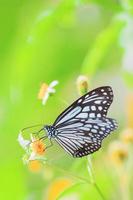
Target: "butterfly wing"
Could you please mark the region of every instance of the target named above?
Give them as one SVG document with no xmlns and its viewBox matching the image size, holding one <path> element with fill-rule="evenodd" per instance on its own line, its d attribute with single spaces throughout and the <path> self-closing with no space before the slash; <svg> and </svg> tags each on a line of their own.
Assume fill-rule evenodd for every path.
<svg viewBox="0 0 133 200">
<path fill-rule="evenodd" d="M 96 151 L 101 147 L 102 140 L 112 131 L 117 127 L 115 120 L 107 118 L 106 117 L 108 109 L 111 104 L 113 100 L 113 92 L 111 88 L 112 87 L 106 86 L 104 87 L 100 87 L 96 89 L 91 91 L 78 99 L 63 112 L 62 112 L 56 120 L 53 125 L 56 129 L 58 133 L 55 139 L 65 150 L 73 156 L 76 157 L 81 157 L 87 155 Z"/>
<path fill-rule="evenodd" d="M 63 125 L 69 122 L 69 121 L 73 122 L 77 120 L 77 119 L 81 119 L 96 118 L 106 117 L 108 109 L 111 104 L 113 100 L 113 92 L 111 87 L 110 86 L 106 86 L 104 87 L 100 87 L 89 92 L 77 100 L 64 111 L 61 113 L 55 121 L 53 125 L 53 126 L 58 127 L 65 126 Z"/>
<path fill-rule="evenodd" d="M 77 127 L 75 125 L 75 128 L 70 128 L 66 127 L 59 129 L 57 129 L 58 133 L 58 134 L 55 139 L 65 150 L 73 156 L 76 157 L 81 157 L 92 153 L 96 151 L 101 147 L 102 141 L 106 136 L 110 134 L 110 132 L 116 129 L 117 128 L 117 124 L 115 120 L 114 119 L 106 118 L 100 119 L 96 118 L 98 119 L 89 120 Z"/>
</svg>

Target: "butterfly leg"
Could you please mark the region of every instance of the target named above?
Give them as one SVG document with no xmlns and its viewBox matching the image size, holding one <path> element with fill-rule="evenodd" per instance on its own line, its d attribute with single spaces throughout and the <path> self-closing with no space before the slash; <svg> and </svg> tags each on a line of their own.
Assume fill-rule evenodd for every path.
<svg viewBox="0 0 133 200">
<path fill-rule="evenodd" d="M 37 135 L 38 134 L 44 130 L 42 127 L 39 131 L 31 133 L 34 135 Z"/>
<path fill-rule="evenodd" d="M 44 136 L 40 138 L 39 137 L 40 132 L 44 131 L 44 129 L 42 127 L 39 131 L 31 133 L 33 135 L 38 136 L 39 140 L 42 140 L 43 138 L 43 140 L 47 138 L 47 136 Z"/>
<path fill-rule="evenodd" d="M 45 150 L 53 146 L 53 144 L 51 140 L 50 141 L 50 145 L 48 145 L 45 149 Z"/>
<path fill-rule="evenodd" d="M 50 140 L 50 145 L 46 146 L 45 151 L 48 147 L 49 149 L 52 145 L 53 147 L 53 144 L 50 138 L 49 142 Z M 40 140 L 44 140 L 48 138 L 48 136 L 44 136 L 39 139 Z"/>
<path fill-rule="evenodd" d="M 40 139 L 39 137 L 39 140 L 44 140 L 48 138 L 48 136 L 46 135 L 44 137 L 43 135 Z"/>
</svg>

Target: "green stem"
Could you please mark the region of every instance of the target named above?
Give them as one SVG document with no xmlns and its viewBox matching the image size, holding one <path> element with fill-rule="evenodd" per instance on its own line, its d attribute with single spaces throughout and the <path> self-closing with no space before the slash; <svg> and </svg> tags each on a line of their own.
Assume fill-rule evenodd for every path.
<svg viewBox="0 0 133 200">
<path fill-rule="evenodd" d="M 93 180 L 95 180 L 94 173 L 93 174 L 93 169 L 91 160 L 91 156 L 88 156 L 88 165 L 87 166 L 88 170 L 91 180 L 92 183 L 96 181 Z"/>
<path fill-rule="evenodd" d="M 92 157 L 88 156 L 88 162 L 87 166 L 88 170 L 91 180 L 91 182 L 100 196 L 102 200 L 105 200 L 105 198 L 101 190 L 97 184 L 95 180 L 93 169 L 92 165 L 91 158 Z"/>
<path fill-rule="evenodd" d="M 102 200 L 106 200 L 101 190 L 97 184 L 96 183 L 95 181 L 93 184 L 96 190 L 99 194 Z"/>
<path fill-rule="evenodd" d="M 105 198 L 102 192 L 96 182 L 94 176 L 92 165 L 90 158 L 88 158 L 88 167 L 89 165 L 88 169 L 91 179 L 91 181 L 90 181 L 86 178 L 81 177 L 76 175 L 61 168 L 48 161 L 44 160 L 44 165 L 45 164 L 47 163 L 49 166 L 68 175 L 74 178 L 86 183 L 90 185 L 91 184 L 93 185 L 100 196 L 102 200 L 105 200 Z M 43 162 L 43 159 L 41 159 L 42 160 Z"/>
<path fill-rule="evenodd" d="M 44 161 L 44 164 L 46 164 L 46 163 L 51 167 L 59 171 L 63 172 L 63 173 L 68 175 L 83 182 L 87 182 L 85 183 L 90 184 L 92 183 L 87 179 L 76 175 L 70 172 L 69 172 L 66 170 L 55 165 L 52 165 L 54 164 L 48 161 Z M 42 159 L 42 161 L 43 161 L 43 160 Z"/>
</svg>

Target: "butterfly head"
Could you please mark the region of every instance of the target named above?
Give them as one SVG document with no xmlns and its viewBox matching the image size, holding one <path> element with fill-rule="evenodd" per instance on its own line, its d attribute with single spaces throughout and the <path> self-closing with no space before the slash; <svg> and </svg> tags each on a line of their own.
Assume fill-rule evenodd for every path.
<svg viewBox="0 0 133 200">
<path fill-rule="evenodd" d="M 49 139 L 51 139 L 51 138 L 56 136 L 57 132 L 54 126 L 46 125 L 45 124 L 44 129 L 46 132 Z"/>
</svg>

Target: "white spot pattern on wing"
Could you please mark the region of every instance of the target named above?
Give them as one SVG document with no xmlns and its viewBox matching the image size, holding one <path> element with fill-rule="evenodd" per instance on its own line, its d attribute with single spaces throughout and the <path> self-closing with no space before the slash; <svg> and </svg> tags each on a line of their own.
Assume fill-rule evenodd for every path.
<svg viewBox="0 0 133 200">
<path fill-rule="evenodd" d="M 91 111 L 90 110 L 90 106 L 85 106 L 82 111 L 85 112 Z"/>
<path fill-rule="evenodd" d="M 85 119 L 88 118 L 88 113 L 81 113 L 77 115 L 76 118 L 81 118 Z"/>
</svg>

